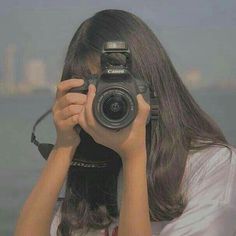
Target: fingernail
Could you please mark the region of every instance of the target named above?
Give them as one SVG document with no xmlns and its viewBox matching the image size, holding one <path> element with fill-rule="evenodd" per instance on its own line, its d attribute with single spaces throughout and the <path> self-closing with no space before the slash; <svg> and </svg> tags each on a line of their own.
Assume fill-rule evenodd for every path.
<svg viewBox="0 0 236 236">
<path fill-rule="evenodd" d="M 89 89 L 91 94 L 94 95 L 95 95 L 95 93 L 96 89 L 94 85 L 90 84 L 89 86 L 90 88 Z"/>
<path fill-rule="evenodd" d="M 84 83 L 84 80 L 82 79 L 78 79 L 78 81 L 79 81 L 83 83 Z"/>
</svg>

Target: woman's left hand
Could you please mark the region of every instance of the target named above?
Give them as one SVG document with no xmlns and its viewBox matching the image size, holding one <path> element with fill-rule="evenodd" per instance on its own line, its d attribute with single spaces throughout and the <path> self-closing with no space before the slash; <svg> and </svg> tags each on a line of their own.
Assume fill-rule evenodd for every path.
<svg viewBox="0 0 236 236">
<path fill-rule="evenodd" d="M 78 122 L 81 127 L 93 138 L 96 143 L 103 145 L 117 152 L 120 156 L 122 160 L 133 157 L 141 152 L 146 151 L 146 122 L 150 109 L 150 105 L 146 102 L 141 94 L 137 94 L 138 106 L 138 113 L 136 117 L 130 125 L 122 129 L 117 132 L 114 130 L 109 129 L 102 126 L 97 122 L 93 115 L 92 106 L 96 91 L 96 87 L 91 83 L 88 88 L 87 99 L 79 115 Z"/>
</svg>

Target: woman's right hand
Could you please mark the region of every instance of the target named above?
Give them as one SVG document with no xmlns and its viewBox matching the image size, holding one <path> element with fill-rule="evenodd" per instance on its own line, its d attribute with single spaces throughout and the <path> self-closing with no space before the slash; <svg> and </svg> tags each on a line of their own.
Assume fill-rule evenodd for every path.
<svg viewBox="0 0 236 236">
<path fill-rule="evenodd" d="M 87 99 L 87 95 L 80 93 L 73 93 L 75 92 L 68 93 L 68 90 L 74 87 L 78 87 L 82 86 L 84 82 L 82 79 L 73 78 L 67 80 L 61 81 L 57 86 L 56 96 L 54 104 L 52 109 L 53 119 L 57 134 L 56 143 L 58 145 L 66 147 L 73 146 L 78 146 L 80 142 L 80 138 L 73 128 L 78 122 L 79 115 L 82 110 L 85 103 Z"/>
</svg>

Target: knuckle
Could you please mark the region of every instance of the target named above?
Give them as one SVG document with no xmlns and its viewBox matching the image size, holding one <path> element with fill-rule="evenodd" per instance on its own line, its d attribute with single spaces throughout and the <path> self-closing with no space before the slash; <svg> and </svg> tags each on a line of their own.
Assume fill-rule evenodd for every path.
<svg viewBox="0 0 236 236">
<path fill-rule="evenodd" d="M 86 104 L 87 99 L 87 95 L 82 94 L 83 96 L 82 95 L 83 99 L 82 98 L 84 104 L 85 102 Z"/>
<path fill-rule="evenodd" d="M 72 115 L 72 121 L 73 123 L 77 123 L 78 121 L 78 115 L 74 115 L 73 117 Z"/>
<path fill-rule="evenodd" d="M 57 126 L 60 128 L 64 127 L 63 126 L 63 121 L 59 120 L 57 122 Z"/>
<path fill-rule="evenodd" d="M 62 121 L 61 120 L 59 116 L 59 111 L 55 112 L 55 113 L 53 117 L 53 119 L 56 124 L 58 124 Z"/>
<path fill-rule="evenodd" d="M 74 106 L 71 105 L 67 106 L 67 110 L 68 114 L 74 113 L 73 112 L 73 107 Z"/>
<path fill-rule="evenodd" d="M 77 110 L 74 112 L 78 113 L 82 113 L 81 112 L 83 108 L 83 106 L 79 105 L 75 108 Z"/>
<path fill-rule="evenodd" d="M 66 93 L 68 94 L 65 94 L 65 99 L 67 103 L 68 101 L 68 103 L 72 101 L 72 95 L 70 93 Z"/>
<path fill-rule="evenodd" d="M 54 109 L 52 113 L 52 115 L 55 122 L 57 118 L 57 113 L 59 112 Z"/>
<path fill-rule="evenodd" d="M 80 113 L 82 109 L 82 106 L 73 104 L 68 107 L 69 111 L 67 111 L 71 114 L 75 115 Z"/>
<path fill-rule="evenodd" d="M 61 83 L 57 84 L 57 90 L 60 92 L 64 91 L 63 90 L 63 85 L 64 84 Z"/>
<path fill-rule="evenodd" d="M 69 99 L 70 94 L 68 93 L 67 92 L 64 96 L 65 100 L 68 101 Z"/>
<path fill-rule="evenodd" d="M 78 96 L 78 100 L 77 98 L 78 104 L 82 104 L 81 105 L 85 103 L 86 101 L 86 97 L 88 97 L 84 94 L 80 93 L 76 96 Z"/>
<path fill-rule="evenodd" d="M 83 117 L 79 115 L 77 119 L 77 122 L 81 124 L 83 121 Z"/>
</svg>

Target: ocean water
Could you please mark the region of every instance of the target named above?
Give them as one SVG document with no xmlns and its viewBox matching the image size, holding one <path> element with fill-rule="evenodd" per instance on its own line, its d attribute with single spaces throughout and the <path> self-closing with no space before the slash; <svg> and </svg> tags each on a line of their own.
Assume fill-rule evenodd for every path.
<svg viewBox="0 0 236 236">
<path fill-rule="evenodd" d="M 0 161 L 0 187 L 1 191 L 0 198 L 0 236 L 9 236 L 13 234 L 17 218 L 20 210 L 40 175 L 42 168 L 46 164 L 44 159 L 39 154 L 36 146 L 30 142 L 31 132 L 34 124 L 37 119 L 52 106 L 54 100 L 54 96 L 49 94 L 37 94 L 26 96 L 19 96 L 6 98 L 0 97 Z M 197 90 L 191 92 L 193 96 L 198 103 L 212 118 L 216 120 L 230 143 L 236 146 L 236 91 Z M 55 130 L 51 115 L 48 115 L 36 128 L 36 133 L 37 139 L 41 142 L 45 142 L 54 143 L 55 137 Z"/>
</svg>

